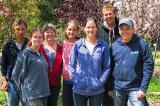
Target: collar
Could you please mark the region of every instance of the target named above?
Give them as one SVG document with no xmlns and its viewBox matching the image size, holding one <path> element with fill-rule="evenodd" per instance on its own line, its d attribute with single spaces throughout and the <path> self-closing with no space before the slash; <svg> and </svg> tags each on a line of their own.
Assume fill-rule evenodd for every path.
<svg viewBox="0 0 160 106">
<path fill-rule="evenodd" d="M 122 42 L 122 37 L 121 37 L 116 41 L 118 42 L 122 45 L 127 45 L 133 42 L 138 39 L 141 39 L 137 36 L 139 35 L 134 34 L 133 35 L 132 39 L 128 42 L 126 43 Z"/>
<path fill-rule="evenodd" d="M 104 30 L 105 28 L 105 31 L 109 32 L 110 28 L 109 30 L 104 24 L 104 21 L 106 20 L 102 19 L 101 21 L 101 25 Z M 115 24 L 116 24 L 113 30 L 118 30 L 119 18 L 116 17 L 115 20 Z"/>
<path fill-rule="evenodd" d="M 68 45 L 73 46 L 74 43 L 69 41 L 67 38 L 65 41 L 64 39 L 64 43 Z"/>
<path fill-rule="evenodd" d="M 97 39 L 97 44 L 94 46 L 101 45 L 103 42 L 103 40 L 99 39 Z M 85 39 L 87 38 L 82 38 L 81 41 L 82 41 L 82 45 L 86 47 L 86 44 Z"/>
</svg>

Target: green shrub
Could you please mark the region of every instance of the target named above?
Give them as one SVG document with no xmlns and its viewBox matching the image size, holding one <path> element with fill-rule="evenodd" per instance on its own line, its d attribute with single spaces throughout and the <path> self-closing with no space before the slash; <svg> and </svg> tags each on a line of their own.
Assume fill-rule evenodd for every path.
<svg viewBox="0 0 160 106">
<path fill-rule="evenodd" d="M 3 104 L 3 106 L 7 104 L 7 93 L 2 91 L 0 93 L 0 106 L 2 106 Z"/>
</svg>

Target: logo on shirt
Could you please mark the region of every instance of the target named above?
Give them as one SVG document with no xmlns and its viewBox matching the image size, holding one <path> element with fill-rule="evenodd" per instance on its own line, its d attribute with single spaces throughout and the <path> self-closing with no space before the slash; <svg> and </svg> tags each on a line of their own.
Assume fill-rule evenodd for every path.
<svg viewBox="0 0 160 106">
<path fill-rule="evenodd" d="M 134 54 L 139 54 L 139 52 L 137 51 L 133 51 L 129 54 L 136 55 Z"/>
</svg>

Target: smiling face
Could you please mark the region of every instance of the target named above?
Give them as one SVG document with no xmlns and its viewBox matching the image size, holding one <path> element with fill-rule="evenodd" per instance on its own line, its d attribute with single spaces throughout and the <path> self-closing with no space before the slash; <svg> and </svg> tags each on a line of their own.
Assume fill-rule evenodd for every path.
<svg viewBox="0 0 160 106">
<path fill-rule="evenodd" d="M 87 37 L 92 38 L 96 38 L 97 33 L 98 29 L 98 27 L 94 20 L 89 20 L 89 22 L 88 20 L 84 29 L 84 33 L 85 32 Z"/>
<path fill-rule="evenodd" d="M 123 24 L 119 26 L 119 32 L 122 38 L 122 41 L 125 42 L 129 42 L 132 38 L 134 31 L 134 27 L 131 27 L 125 24 Z"/>
<path fill-rule="evenodd" d="M 32 35 L 31 39 L 32 47 L 35 48 L 39 48 L 43 41 L 43 33 L 39 30 L 37 30 L 33 32 Z"/>
<path fill-rule="evenodd" d="M 48 28 L 44 33 L 45 41 L 48 43 L 53 43 L 55 41 L 56 33 L 52 28 Z"/>
<path fill-rule="evenodd" d="M 66 35 L 68 39 L 75 39 L 78 33 L 78 26 L 77 25 L 73 23 L 69 23 L 66 29 Z"/>
<path fill-rule="evenodd" d="M 115 23 L 115 19 L 117 15 L 114 9 L 115 8 L 105 8 L 107 9 L 103 9 L 102 14 L 103 14 L 103 18 L 106 22 L 107 24 L 111 24 Z"/>
</svg>

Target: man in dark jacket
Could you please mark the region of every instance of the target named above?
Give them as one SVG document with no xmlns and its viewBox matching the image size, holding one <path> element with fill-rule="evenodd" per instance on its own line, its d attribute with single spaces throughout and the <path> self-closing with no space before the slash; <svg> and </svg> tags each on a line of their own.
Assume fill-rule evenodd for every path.
<svg viewBox="0 0 160 106">
<path fill-rule="evenodd" d="M 138 36 L 139 35 L 134 34 L 134 27 L 133 20 L 129 18 L 121 18 L 119 22 L 119 30 L 121 37 L 117 41 L 113 43 L 111 48 L 112 66 L 112 70 L 111 68 L 114 83 L 113 84 L 113 93 L 114 105 L 117 106 L 127 106 L 127 101 L 129 100 L 132 106 L 146 106 L 146 103 L 145 94 L 149 85 L 151 77 L 153 72 L 154 66 L 153 58 L 149 48 L 145 41 Z"/>
<path fill-rule="evenodd" d="M 106 3 L 108 4 L 104 4 L 104 6 L 102 8 L 102 12 L 103 18 L 100 23 L 99 25 L 98 38 L 101 39 L 105 40 L 106 44 L 107 43 L 110 47 L 111 45 L 116 39 L 120 37 L 119 31 L 118 28 L 119 19 L 117 17 L 117 11 L 116 7 L 113 6 L 113 3 Z M 114 106 L 113 103 L 113 99 L 108 94 L 109 87 L 110 81 L 107 81 L 106 86 L 105 84 L 106 92 L 104 95 L 103 102 L 103 106 Z"/>
<path fill-rule="evenodd" d="M 19 19 L 20 20 L 16 20 L 13 25 L 13 30 L 15 34 L 15 40 L 16 41 L 12 40 L 5 44 L 2 50 L 2 65 L 1 69 L 2 77 L 2 88 L 3 90 L 8 92 L 8 106 L 18 106 L 20 98 L 20 93 L 17 87 L 11 78 L 12 74 L 12 70 L 13 70 L 18 53 L 19 53 L 26 47 L 28 40 L 25 36 L 27 31 L 27 22 L 25 20 Z"/>
<path fill-rule="evenodd" d="M 118 26 L 119 20 L 117 16 L 117 11 L 116 7 L 114 7 L 112 3 L 107 3 L 106 5 L 105 3 L 102 9 L 102 13 L 103 17 L 99 24 L 101 25 L 99 27 L 98 38 L 105 40 L 108 45 L 109 43 L 110 47 L 111 45 L 116 39 L 120 37 Z"/>
</svg>

